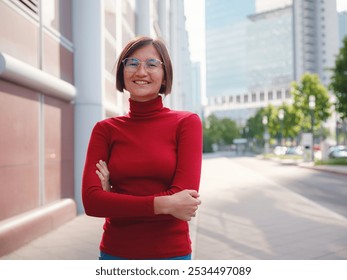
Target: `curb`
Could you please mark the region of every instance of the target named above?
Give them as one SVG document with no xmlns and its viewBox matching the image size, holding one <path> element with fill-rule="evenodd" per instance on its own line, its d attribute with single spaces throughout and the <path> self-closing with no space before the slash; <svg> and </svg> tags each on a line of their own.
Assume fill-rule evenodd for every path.
<svg viewBox="0 0 347 280">
<path fill-rule="evenodd" d="M 322 165 L 316 166 L 311 162 L 306 163 L 299 160 L 283 160 L 276 158 L 269 158 L 267 159 L 260 156 L 255 157 L 262 160 L 270 160 L 278 163 L 284 165 L 297 165 L 298 167 L 305 168 L 317 171 L 321 171 L 326 172 L 347 176 L 347 165 L 345 169 L 345 170 L 334 169 L 333 165 L 326 166 Z"/>
<path fill-rule="evenodd" d="M 299 167 L 304 168 L 311 169 L 311 170 L 327 172 L 336 174 L 341 175 L 347 176 L 347 169 L 346 167 L 346 171 L 342 171 L 334 169 L 327 168 L 323 167 L 315 166 L 307 166 L 299 164 L 298 165 Z"/>
</svg>

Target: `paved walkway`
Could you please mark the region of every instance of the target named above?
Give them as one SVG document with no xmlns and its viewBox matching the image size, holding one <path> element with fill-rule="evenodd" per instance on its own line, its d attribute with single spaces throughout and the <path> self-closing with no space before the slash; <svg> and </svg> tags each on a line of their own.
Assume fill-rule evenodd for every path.
<svg viewBox="0 0 347 280">
<path fill-rule="evenodd" d="M 347 218 L 332 211 L 292 191 L 283 184 L 274 182 L 266 177 L 260 170 L 252 169 L 254 165 L 254 159 L 244 159 L 221 157 L 204 160 L 202 176 L 201 195 L 203 201 L 197 217 L 197 231 L 195 241 L 195 259 L 203 259 L 246 260 L 259 259 L 263 260 L 272 259 L 289 260 L 340 259 L 347 260 Z M 339 172 L 343 179 L 347 179 L 347 166 L 342 170 L 330 170 L 329 166 L 324 172 Z M 260 161 L 264 168 L 275 168 L 272 162 L 266 161 Z M 302 170 L 306 176 L 311 176 L 312 170 Z M 305 168 L 314 168 L 308 164 L 303 164 Z M 287 170 L 279 167 L 278 172 Z M 322 167 L 315 172 L 323 172 Z"/>
<path fill-rule="evenodd" d="M 200 208 L 198 216 L 191 224 L 191 230 L 194 249 L 193 258 L 198 259 L 347 259 L 347 219 L 312 202 L 280 186 L 275 184 L 258 174 L 249 175 L 249 171 L 233 165 L 233 161 L 222 157 L 204 158 L 201 195 L 206 198 Z M 1 258 L 10 260 L 25 259 L 47 259 L 58 260 L 71 259 L 94 260 L 98 258 L 98 248 L 102 230 L 103 219 L 95 218 L 81 215 L 53 231 L 37 239 L 25 246 Z M 320 167 L 319 172 L 336 172 L 347 176 L 347 167 L 338 168 Z M 230 171 L 236 168 L 238 172 L 230 177 Z M 303 164 L 304 168 L 315 168 L 307 164 Z M 232 177 L 233 183 L 227 178 Z M 213 185 L 214 189 L 206 187 Z"/>
</svg>

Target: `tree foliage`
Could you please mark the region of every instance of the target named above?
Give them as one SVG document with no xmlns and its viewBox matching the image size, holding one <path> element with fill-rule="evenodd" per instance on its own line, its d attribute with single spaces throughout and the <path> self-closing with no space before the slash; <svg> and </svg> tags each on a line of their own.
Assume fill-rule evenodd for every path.
<svg viewBox="0 0 347 280">
<path fill-rule="evenodd" d="M 335 63 L 335 67 L 331 69 L 334 72 L 331 78 L 331 82 L 329 88 L 335 93 L 337 100 L 335 106 L 336 110 L 341 114 L 342 119 L 347 119 L 347 35 L 343 41 L 343 46 L 340 50 L 336 58 Z"/>
<path fill-rule="evenodd" d="M 203 123 L 204 148 L 204 152 L 212 152 L 212 144 L 223 145 L 228 145 L 232 144 L 234 139 L 240 136 L 239 130 L 235 122 L 228 118 L 221 118 L 223 119 L 218 118 L 214 115 L 210 115 Z"/>
<path fill-rule="evenodd" d="M 321 123 L 327 120 L 331 114 L 331 106 L 328 91 L 320 81 L 317 74 L 305 73 L 299 82 L 292 82 L 292 88 L 293 104 L 288 104 L 284 103 L 277 107 L 270 104 L 267 106 L 258 110 L 254 116 L 250 117 L 247 121 L 246 126 L 242 128 L 244 137 L 258 147 L 264 145 L 264 141 L 265 131 L 270 135 L 270 142 L 284 138 L 294 140 L 299 136 L 300 132 L 306 132 L 311 131 L 312 125 L 312 112 L 314 117 L 314 130 L 316 135 L 322 132 Z M 204 134 L 204 152 L 208 152 L 212 151 L 212 144 L 223 145 L 228 145 L 232 144 L 234 139 L 240 137 L 240 129 L 233 120 L 227 118 L 219 119 L 215 115 L 211 115 L 203 122 Z M 310 96 L 315 96 L 315 105 L 312 110 L 309 106 L 309 102 Z M 280 119 L 279 110 L 283 110 L 283 115 Z M 263 117 L 267 118 L 267 123 L 263 124 Z"/>
<path fill-rule="evenodd" d="M 268 106 L 262 109 L 261 110 L 261 114 L 267 118 L 267 124 L 268 125 L 264 125 L 263 129 L 265 129 L 265 126 L 266 126 L 267 130 L 270 135 L 271 138 L 275 138 L 279 130 L 277 124 L 277 108 L 270 104 Z"/>
<path fill-rule="evenodd" d="M 305 131 L 311 131 L 312 112 L 314 115 L 315 132 L 321 131 L 321 123 L 327 120 L 331 114 L 331 104 L 329 100 L 329 95 L 327 90 L 319 80 L 318 75 L 307 73 L 302 76 L 300 81 L 292 83 L 293 104 L 288 104 L 284 103 L 280 106 L 276 107 L 271 104 L 263 108 L 259 109 L 253 117 L 249 118 L 246 125 L 248 129 L 248 137 L 254 139 L 258 146 L 264 144 L 264 137 L 265 129 L 269 134 L 271 141 L 276 139 L 279 140 L 283 138 L 293 140 L 299 136 L 300 132 Z M 313 111 L 309 108 L 309 100 L 310 96 L 315 96 L 315 105 Z M 262 122 L 264 115 L 267 119 L 266 127 Z M 283 109 L 283 118 L 280 120 L 279 111 Z"/>
<path fill-rule="evenodd" d="M 272 139 L 288 138 L 293 139 L 297 136 L 300 131 L 299 118 L 298 112 L 294 110 L 293 106 L 285 103 L 278 107 L 275 107 L 272 105 L 259 109 L 256 114 L 252 117 L 248 119 L 246 126 L 248 127 L 248 133 L 247 137 L 255 140 L 258 145 L 262 145 L 264 140 L 265 126 L 262 122 L 264 116 L 266 116 L 268 122 L 266 126 L 267 131 Z M 281 120 L 279 116 L 279 110 L 283 109 L 283 119 Z"/>
<path fill-rule="evenodd" d="M 315 130 L 321 126 L 321 123 L 327 120 L 331 114 L 331 104 L 329 100 L 329 96 L 328 91 L 322 83 L 321 83 L 317 74 L 305 73 L 301 78 L 300 82 L 292 82 L 292 89 L 291 93 L 293 96 L 294 101 L 293 106 L 294 110 L 298 113 L 297 117 L 302 130 L 307 132 L 311 130 L 311 113 L 312 111 L 309 106 L 309 102 L 310 96 L 315 96 L 315 105 L 313 109 L 314 123 Z"/>
<path fill-rule="evenodd" d="M 259 143 L 263 141 L 263 136 L 265 131 L 263 126 L 262 123 L 262 118 L 263 116 L 262 109 L 261 109 L 257 111 L 257 113 L 252 117 L 251 117 L 247 120 L 246 127 L 248 128 L 247 137 L 247 138 L 252 139 L 253 139 L 258 143 Z"/>
<path fill-rule="evenodd" d="M 276 130 L 279 131 L 279 135 L 284 138 L 295 139 L 299 133 L 301 128 L 300 125 L 300 114 L 295 110 L 293 106 L 285 103 L 282 104 L 282 105 L 277 108 L 277 116 L 275 119 L 276 126 Z M 283 118 L 282 121 L 279 117 L 279 111 L 283 109 Z"/>
</svg>

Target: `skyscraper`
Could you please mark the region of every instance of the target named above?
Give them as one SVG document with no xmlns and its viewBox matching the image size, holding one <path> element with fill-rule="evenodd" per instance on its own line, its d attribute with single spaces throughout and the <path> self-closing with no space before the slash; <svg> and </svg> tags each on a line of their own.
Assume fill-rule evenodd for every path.
<svg viewBox="0 0 347 280">
<path fill-rule="evenodd" d="M 206 0 L 206 71 L 208 104 L 206 108 L 206 115 L 213 113 L 218 116 L 226 116 L 232 118 L 241 125 L 260 108 L 270 104 L 279 105 L 284 101 L 291 102 L 291 97 L 289 93 L 291 81 L 300 79 L 301 75 L 306 72 L 317 73 L 324 84 L 328 86 L 330 73 L 326 69 L 333 66 L 335 55 L 338 49 L 338 33 L 336 5 L 335 1 L 291 0 L 274 1 L 270 0 L 220 1 Z"/>
<path fill-rule="evenodd" d="M 207 97 L 216 97 L 229 94 L 235 92 L 244 91 L 246 87 L 246 43 L 247 37 L 246 28 L 248 21 L 246 16 L 255 12 L 255 0 L 241 1 L 234 0 L 230 1 L 221 1 L 205 0 L 206 32 L 206 59 L 207 79 L 206 83 L 207 87 Z"/>
<path fill-rule="evenodd" d="M 347 11 L 343 11 L 338 14 L 339 26 L 339 43 L 340 41 L 339 47 L 342 47 L 342 43 L 345 36 L 347 36 Z"/>
</svg>

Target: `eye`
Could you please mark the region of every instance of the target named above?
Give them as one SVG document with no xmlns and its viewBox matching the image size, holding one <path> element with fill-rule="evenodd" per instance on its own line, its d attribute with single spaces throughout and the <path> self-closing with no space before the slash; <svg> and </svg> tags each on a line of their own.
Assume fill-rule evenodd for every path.
<svg viewBox="0 0 347 280">
<path fill-rule="evenodd" d="M 146 66 L 150 68 L 155 68 L 160 66 L 161 62 L 159 60 L 155 59 L 150 59 L 146 61 Z"/>
<path fill-rule="evenodd" d="M 128 59 L 126 59 L 125 64 L 127 67 L 138 67 L 139 63 L 140 63 L 138 59 L 132 58 Z"/>
</svg>

